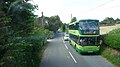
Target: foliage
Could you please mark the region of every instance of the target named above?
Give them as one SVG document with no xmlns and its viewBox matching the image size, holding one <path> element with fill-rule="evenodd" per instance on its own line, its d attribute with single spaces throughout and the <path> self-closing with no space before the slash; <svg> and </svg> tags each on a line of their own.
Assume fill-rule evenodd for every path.
<svg viewBox="0 0 120 67">
<path fill-rule="evenodd" d="M 34 9 L 36 9 L 36 6 L 26 2 L 29 0 L 4 0 L 3 6 L 3 10 L 5 14 L 1 17 L 0 18 L 0 32 L 1 30 L 0 37 L 0 67 L 38 67 L 40 61 L 39 56 L 39 52 L 40 50 L 43 46 L 46 40 L 47 35 L 50 35 L 51 31 L 50 33 L 49 30 L 39 28 L 36 26 L 34 21 L 36 17 L 33 12 L 34 12 Z M 0 9 L 1 11 L 1 7 Z"/>
<path fill-rule="evenodd" d="M 61 21 L 59 16 L 57 14 L 56 16 L 46 17 L 44 17 L 43 22 L 44 28 L 54 32 L 55 33 L 56 33 L 58 29 L 62 26 L 62 21 Z M 39 22 L 42 21 L 42 18 L 39 18 Z M 42 26 L 42 23 L 41 24 Z"/>
<path fill-rule="evenodd" d="M 106 36 L 105 39 L 105 43 L 109 46 L 116 49 L 120 49 L 120 35 L 118 34 L 110 34 Z"/>
<path fill-rule="evenodd" d="M 78 18 L 74 17 L 72 18 L 70 23 L 72 23 L 78 20 L 76 19 Z"/>
<path fill-rule="evenodd" d="M 47 41 L 47 37 L 54 33 L 53 32 L 53 31 L 56 32 L 61 25 L 62 27 L 62 23 L 58 15 L 56 16 L 48 17 L 44 17 L 43 24 L 45 26 L 41 26 L 42 24 L 41 19 L 43 18 L 38 18 L 34 14 L 34 9 L 38 8 L 37 7 L 36 5 L 33 5 L 27 2 L 28 0 L 3 0 L 3 3 L 0 0 L 0 5 L 1 6 L 4 6 L 2 8 L 0 7 L 0 10 L 5 14 L 0 15 L 1 16 L 0 19 L 0 32 L 1 30 L 0 37 L 0 67 L 38 67 L 39 63 L 40 63 L 40 59 L 39 54 L 41 53 L 39 53 L 46 42 Z M 37 18 L 37 20 L 38 21 L 35 21 L 36 19 Z M 1 5 L 1 3 L 3 4 L 4 5 Z M 48 23 L 45 23 L 46 22 Z"/>
<path fill-rule="evenodd" d="M 62 29 L 64 33 L 66 29 L 66 28 L 65 24 L 63 24 Z"/>
<path fill-rule="evenodd" d="M 120 67 L 120 55 L 119 51 L 117 51 L 111 48 L 105 47 L 104 50 L 103 49 L 101 55 L 111 62 L 112 63 L 117 67 Z"/>
<path fill-rule="evenodd" d="M 100 23 L 103 24 L 114 24 L 115 22 L 113 18 L 111 17 L 112 18 L 107 17 Z"/>
<path fill-rule="evenodd" d="M 105 36 L 104 41 L 105 44 L 103 44 L 101 45 L 105 47 L 102 47 L 101 52 L 102 57 L 103 56 L 117 67 L 120 67 L 120 63 L 119 65 L 120 61 L 120 28 L 116 29 L 115 29 L 111 31 Z M 107 46 L 105 46 L 106 43 Z"/>
<path fill-rule="evenodd" d="M 60 27 L 62 26 L 62 21 L 61 21 L 59 16 L 58 15 L 56 16 L 51 16 L 48 23 L 49 25 L 50 26 L 46 29 L 49 29 L 51 31 L 56 32 L 59 28 Z"/>
<path fill-rule="evenodd" d="M 2 64 L 3 67 L 7 67 L 11 66 L 9 67 L 13 66 L 11 67 L 27 67 L 25 66 L 30 67 L 38 67 L 39 61 L 40 61 L 39 58 L 38 53 L 40 49 L 42 46 L 42 44 L 41 39 L 37 39 L 32 37 L 30 38 L 25 38 L 17 40 L 15 42 L 8 45 L 9 46 L 9 50 L 5 53 L 3 58 L 2 61 L 4 64 Z M 5 66 L 9 64 L 8 63 L 11 63 L 9 65 L 9 66 L 8 66 Z"/>
<path fill-rule="evenodd" d="M 13 42 L 8 44 L 9 45 L 5 45 L 8 47 L 6 53 L 5 52 L 4 56 L 0 62 L 4 63 L 0 66 L 6 67 L 10 67 L 9 66 L 12 67 L 17 67 L 15 66 L 20 67 L 38 67 L 40 61 L 39 52 L 42 47 L 43 47 L 45 39 L 47 35 L 51 35 L 50 34 L 48 30 L 41 29 L 39 28 L 34 28 L 30 37 L 16 37 Z M 6 66 L 7 64 L 8 66 Z"/>
<path fill-rule="evenodd" d="M 2 11 L 3 6 L 2 3 L 3 5 L 3 0 L 0 0 L 0 60 L 2 58 L 4 53 L 5 53 L 7 46 L 4 44 L 8 44 L 9 40 L 8 42 L 8 34 L 9 36 L 8 27 L 9 29 L 8 23 L 12 20 L 8 17 L 6 17 L 4 11 Z"/>
<path fill-rule="evenodd" d="M 111 25 L 116 24 L 120 24 L 120 19 L 119 18 L 115 19 L 111 17 L 107 17 L 102 21 L 99 23 L 102 24 Z"/>
<path fill-rule="evenodd" d="M 60 19 L 60 18 L 57 14 L 56 16 L 46 17 L 44 15 L 44 18 L 40 17 L 36 19 L 37 23 L 35 24 L 38 26 L 44 27 L 44 28 L 54 32 L 55 34 L 59 28 L 63 25 L 61 20 Z M 43 18 L 43 22 L 42 20 Z M 42 25 L 44 26 L 41 26 Z"/>
<path fill-rule="evenodd" d="M 64 32 L 68 33 L 68 24 L 64 23 L 62 27 L 63 32 Z"/>
<path fill-rule="evenodd" d="M 115 29 L 109 32 L 109 34 L 120 34 L 120 28 L 116 28 L 118 29 Z"/>
<path fill-rule="evenodd" d="M 10 16 L 12 19 L 12 20 L 9 25 L 10 25 L 10 29 L 13 30 L 12 34 L 14 34 L 16 36 L 28 36 L 28 34 L 32 31 L 33 27 L 33 23 L 35 19 L 34 20 L 35 16 L 32 11 L 34 10 L 34 6 L 33 8 L 32 5 L 30 3 L 26 3 L 25 2 L 21 3 L 15 4 L 15 6 L 11 7 L 11 8 L 8 15 L 10 14 Z"/>
<path fill-rule="evenodd" d="M 120 49 L 120 34 L 119 36 L 120 32 L 120 29 L 119 28 L 114 30 L 113 30 L 109 32 L 107 36 L 106 36 L 104 41 L 105 41 L 106 44 L 112 48 L 119 49 Z"/>
<path fill-rule="evenodd" d="M 118 18 L 114 21 L 116 21 L 116 24 L 120 24 L 120 19 Z"/>
</svg>

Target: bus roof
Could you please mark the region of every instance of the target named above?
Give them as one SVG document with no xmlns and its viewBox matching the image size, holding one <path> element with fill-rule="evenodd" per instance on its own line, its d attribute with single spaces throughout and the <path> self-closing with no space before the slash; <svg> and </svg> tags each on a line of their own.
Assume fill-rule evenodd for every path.
<svg viewBox="0 0 120 67">
<path fill-rule="evenodd" d="M 84 20 L 79 20 L 79 22 L 82 21 L 98 21 L 99 23 L 99 20 L 95 19 L 82 19 Z"/>
<path fill-rule="evenodd" d="M 72 24 L 79 23 L 81 21 L 98 21 L 99 23 L 99 20 L 95 19 L 84 19 L 71 23 L 68 24 L 70 25 L 74 25 Z"/>
</svg>

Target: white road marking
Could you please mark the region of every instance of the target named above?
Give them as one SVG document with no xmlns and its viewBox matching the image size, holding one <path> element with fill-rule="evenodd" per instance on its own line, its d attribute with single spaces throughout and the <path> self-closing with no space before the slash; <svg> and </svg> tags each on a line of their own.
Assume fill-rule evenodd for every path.
<svg viewBox="0 0 120 67">
<path fill-rule="evenodd" d="M 68 49 L 67 45 L 66 45 L 64 40 L 62 39 L 64 44 L 66 48 L 67 49 Z"/>
<path fill-rule="evenodd" d="M 77 62 L 71 53 L 72 52 L 69 52 L 70 56 L 71 56 L 75 63 L 77 63 Z"/>
<path fill-rule="evenodd" d="M 65 44 L 66 49 L 68 49 L 67 45 Z"/>
<path fill-rule="evenodd" d="M 69 52 L 69 53 L 75 63 L 77 63 L 76 59 L 74 58 L 70 51 Z M 66 49 L 68 49 L 67 45 L 65 43 L 64 39 L 62 37 L 63 42 L 65 45 Z"/>
</svg>

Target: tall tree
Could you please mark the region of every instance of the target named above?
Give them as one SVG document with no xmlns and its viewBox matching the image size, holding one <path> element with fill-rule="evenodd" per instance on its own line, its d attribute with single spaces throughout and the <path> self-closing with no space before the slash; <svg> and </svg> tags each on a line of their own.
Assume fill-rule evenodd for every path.
<svg viewBox="0 0 120 67">
<path fill-rule="evenodd" d="M 66 28 L 66 24 L 64 23 L 62 27 L 62 31 L 65 32 Z"/>
<path fill-rule="evenodd" d="M 3 10 L 3 1 L 5 0 L 0 0 L 0 60 L 3 58 L 6 51 L 7 46 L 5 45 L 9 43 L 8 38 L 9 40 L 8 35 L 9 37 L 8 26 L 9 28 L 8 24 L 9 20 L 5 15 L 4 11 Z"/>
<path fill-rule="evenodd" d="M 29 3 L 26 2 L 29 0 L 5 0 L 4 3 L 5 3 L 4 6 L 4 10 L 7 14 L 7 17 L 8 15 L 11 19 L 12 17 L 12 20 L 9 25 L 10 25 L 10 29 L 13 31 L 11 33 L 15 36 L 28 36 L 26 35 L 30 34 L 31 30 L 32 31 L 34 24 L 33 26 L 34 19 L 35 21 L 35 16 L 33 12 L 36 7 L 36 6 L 33 5 Z"/>
<path fill-rule="evenodd" d="M 50 19 L 49 17 L 47 22 L 48 24 L 47 30 L 48 29 L 51 31 L 56 32 L 62 25 L 62 21 L 61 21 L 59 16 L 57 14 L 56 16 L 51 16 Z"/>
<path fill-rule="evenodd" d="M 120 19 L 118 18 L 115 20 L 116 24 L 120 24 Z"/>
<path fill-rule="evenodd" d="M 0 35 L 0 45 L 8 43 L 7 42 L 7 37 L 8 31 L 7 33 L 8 29 L 8 23 L 9 21 L 7 17 L 6 17 L 4 12 L 3 9 L 4 6 L 3 5 L 4 0 L 0 0 L 0 32 L 1 30 Z"/>
<path fill-rule="evenodd" d="M 115 20 L 111 17 L 109 17 L 111 18 L 107 17 L 100 23 L 109 24 L 115 24 Z"/>
<path fill-rule="evenodd" d="M 29 3 L 27 3 L 28 0 L 2 0 L 2 1 L 0 0 L 0 10 L 2 9 L 1 4 L 3 4 L 3 11 L 5 13 L 0 14 L 0 67 L 35 67 L 34 64 L 35 66 L 34 62 L 35 62 L 33 56 L 35 56 L 35 52 L 34 54 L 33 51 L 35 48 L 33 48 L 33 44 L 29 42 L 29 43 L 28 45 L 28 41 L 24 39 L 21 39 L 23 38 L 32 37 L 33 32 L 34 28 L 34 21 L 36 16 L 35 16 L 33 12 L 36 7 L 36 6 L 33 5 Z M 14 57 L 14 59 L 10 59 L 7 57 Z M 20 39 L 20 40 L 16 38 L 22 38 Z M 8 35 L 10 36 L 6 36 L 6 34 Z M 13 47 L 15 48 L 10 48 Z M 1 2 L 3 1 L 3 3 Z M 18 45 L 19 43 L 19 47 Z M 1 46 L 2 44 L 2 48 Z M 2 61 L 1 59 L 2 57 Z M 31 61 L 32 59 L 32 63 Z M 32 44 L 32 47 L 31 45 Z M 23 47 L 25 48 L 22 48 Z"/>
<path fill-rule="evenodd" d="M 2 3 L 3 5 L 3 0 L 0 0 L 0 17 L 2 17 L 4 13 L 3 14 L 2 7 L 3 9 Z"/>
<path fill-rule="evenodd" d="M 72 18 L 70 23 L 72 23 L 78 20 L 76 19 L 78 18 L 74 17 Z"/>
</svg>

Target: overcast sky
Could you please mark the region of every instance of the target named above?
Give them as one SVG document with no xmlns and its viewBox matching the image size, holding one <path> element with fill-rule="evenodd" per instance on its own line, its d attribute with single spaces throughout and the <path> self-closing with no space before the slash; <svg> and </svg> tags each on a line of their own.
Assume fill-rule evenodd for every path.
<svg viewBox="0 0 120 67">
<path fill-rule="evenodd" d="M 41 12 L 44 12 L 44 15 L 50 17 L 50 16 L 59 15 L 61 19 L 63 22 L 64 23 L 69 23 L 71 19 L 71 13 L 72 15 L 72 16 L 77 18 L 77 20 L 84 19 L 97 19 L 101 21 L 102 20 L 107 17 L 113 17 L 114 19 L 119 18 L 120 18 L 120 0 L 33 0 L 34 3 L 38 5 L 39 9 L 40 10 L 38 10 L 34 13 L 40 16 L 41 16 Z"/>
</svg>

